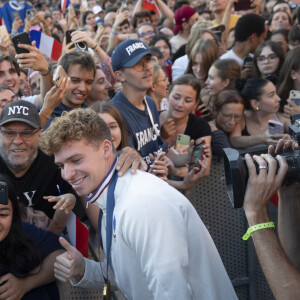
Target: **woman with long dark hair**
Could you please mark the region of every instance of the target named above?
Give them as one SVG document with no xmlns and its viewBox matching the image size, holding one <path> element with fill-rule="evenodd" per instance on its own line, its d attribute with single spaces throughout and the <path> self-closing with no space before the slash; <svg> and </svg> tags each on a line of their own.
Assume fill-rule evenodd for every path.
<svg viewBox="0 0 300 300">
<path fill-rule="evenodd" d="M 257 145 L 257 144 L 276 145 L 278 141 L 278 138 L 283 137 L 283 134 L 273 134 L 269 132 L 269 121 L 272 120 L 277 122 L 281 122 L 283 129 L 282 131 L 287 130 L 289 123 L 279 111 L 280 103 L 280 99 L 276 92 L 276 88 L 272 82 L 262 78 L 251 78 L 246 81 L 239 80 L 237 87 L 240 91 L 245 101 L 246 107 L 245 116 L 236 126 L 230 136 L 230 142 L 233 147 L 238 148 L 245 148 Z"/>
<path fill-rule="evenodd" d="M 278 81 L 279 74 L 281 70 L 282 65 L 284 61 L 284 54 L 282 46 L 278 42 L 270 41 L 266 41 L 259 45 L 254 54 L 253 60 L 256 73 L 256 77 L 260 77 L 265 78 L 270 75 L 274 75 Z"/>
<path fill-rule="evenodd" d="M 56 256 L 61 254 L 63 251 L 57 249 L 62 249 L 58 241 L 58 237 L 49 232 L 44 231 L 28 223 L 21 222 L 21 218 L 18 201 L 12 185 L 3 175 L 0 175 L 0 179 L 2 186 L 6 184 L 7 188 L 7 197 L 2 191 L 0 203 L 0 299 L 8 299 L 13 296 L 17 299 L 32 299 L 55 300 L 59 299 L 59 295 L 57 287 L 54 281 L 54 263 Z"/>
</svg>

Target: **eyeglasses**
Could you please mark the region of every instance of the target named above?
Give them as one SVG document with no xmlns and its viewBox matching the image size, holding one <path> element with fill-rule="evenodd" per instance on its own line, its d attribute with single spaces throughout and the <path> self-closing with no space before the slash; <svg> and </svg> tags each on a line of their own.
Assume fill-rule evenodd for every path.
<svg viewBox="0 0 300 300">
<path fill-rule="evenodd" d="M 236 121 L 240 121 L 243 117 L 243 115 L 232 115 L 224 114 L 221 110 L 220 112 L 225 119 L 227 119 L 228 122 L 230 120 L 233 119 Z"/>
<path fill-rule="evenodd" d="M 258 62 L 263 62 L 267 59 L 269 62 L 273 62 L 278 58 L 276 54 L 271 54 L 266 57 L 267 56 L 259 56 L 257 59 Z"/>
<path fill-rule="evenodd" d="M 137 64 L 132 67 L 135 71 L 140 72 L 144 70 L 148 67 L 149 68 L 153 68 L 153 62 L 151 56 L 149 56 L 151 55 L 147 56 L 141 59 Z"/>
<path fill-rule="evenodd" d="M 168 78 L 166 76 L 164 79 L 158 80 L 155 82 L 157 83 L 164 81 L 162 82 L 168 82 Z"/>
<path fill-rule="evenodd" d="M 1 134 L 7 139 L 10 140 L 14 140 L 18 133 L 23 140 L 28 140 L 32 138 L 34 134 L 35 134 L 41 129 L 32 130 L 16 131 L 10 130 L 0 129 Z"/>
<path fill-rule="evenodd" d="M 140 32 L 139 37 L 143 38 L 147 36 L 151 36 L 150 35 L 154 34 L 154 31 L 149 31 L 145 33 L 141 33 Z"/>
</svg>

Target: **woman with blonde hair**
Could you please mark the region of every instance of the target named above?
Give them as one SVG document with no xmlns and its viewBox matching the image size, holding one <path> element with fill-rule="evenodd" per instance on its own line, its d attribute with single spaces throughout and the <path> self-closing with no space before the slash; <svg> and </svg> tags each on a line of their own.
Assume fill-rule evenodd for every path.
<svg viewBox="0 0 300 300">
<path fill-rule="evenodd" d="M 163 103 L 163 99 L 166 99 L 168 95 L 168 91 L 169 81 L 167 76 L 163 70 L 158 64 L 154 64 L 153 69 L 153 82 L 151 87 L 147 91 L 147 95 L 149 95 L 155 102 L 157 107 L 157 111 L 166 110 L 168 106 L 167 105 L 165 100 Z"/>
<path fill-rule="evenodd" d="M 215 42 L 218 48 L 219 44 L 216 35 L 210 30 L 202 27 L 198 27 L 197 22 L 192 28 L 192 29 L 185 51 L 185 55 L 180 57 L 175 60 L 172 66 L 172 80 L 174 80 L 185 73 L 187 65 L 188 65 L 189 57 L 193 47 L 199 39 L 209 39 Z"/>
</svg>

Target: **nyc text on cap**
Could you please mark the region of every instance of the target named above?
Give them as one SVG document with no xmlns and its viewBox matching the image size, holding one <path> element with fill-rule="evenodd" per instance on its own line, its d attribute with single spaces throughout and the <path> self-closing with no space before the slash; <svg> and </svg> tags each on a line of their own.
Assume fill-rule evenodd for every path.
<svg viewBox="0 0 300 300">
<path fill-rule="evenodd" d="M 41 128 L 41 123 L 39 115 L 37 109 L 35 105 L 27 101 L 23 100 L 18 100 L 10 103 L 5 106 L 2 111 L 0 118 L 0 126 L 12 122 L 23 122 L 37 129 L 37 128 Z"/>
</svg>

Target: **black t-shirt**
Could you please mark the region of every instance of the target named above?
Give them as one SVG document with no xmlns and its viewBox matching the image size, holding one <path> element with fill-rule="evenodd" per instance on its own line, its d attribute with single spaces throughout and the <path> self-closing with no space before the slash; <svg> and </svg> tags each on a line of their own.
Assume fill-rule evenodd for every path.
<svg viewBox="0 0 300 300">
<path fill-rule="evenodd" d="M 202 137 L 207 136 L 211 136 L 211 131 L 210 127 L 208 123 L 205 119 L 199 117 L 193 114 L 190 114 L 189 117 L 185 132 L 183 133 L 185 134 L 195 141 L 199 138 Z"/>
<path fill-rule="evenodd" d="M 43 196 L 59 196 L 58 185 L 60 190 L 61 194 L 70 193 L 76 194 L 70 185 L 62 179 L 60 170 L 58 168 L 54 163 L 54 156 L 49 157 L 40 150 L 38 150 L 38 154 L 32 165 L 22 177 L 15 177 L 13 173 L 8 168 L 0 156 L 0 172 L 9 177 L 14 185 L 17 196 L 20 202 L 24 203 L 25 206 L 31 206 L 33 209 L 43 211 L 49 218 L 53 217 L 55 211 L 53 207 L 56 203 L 51 203 L 44 199 Z"/>
</svg>

